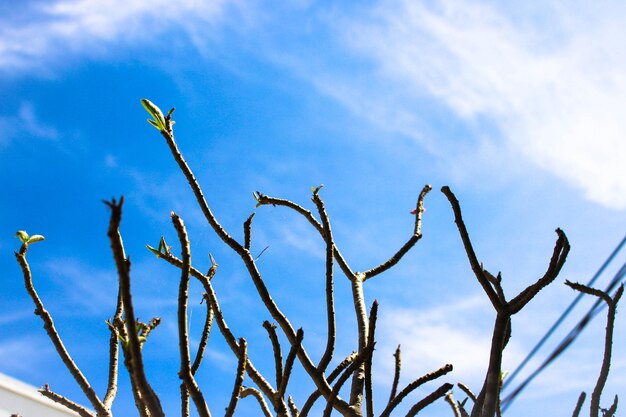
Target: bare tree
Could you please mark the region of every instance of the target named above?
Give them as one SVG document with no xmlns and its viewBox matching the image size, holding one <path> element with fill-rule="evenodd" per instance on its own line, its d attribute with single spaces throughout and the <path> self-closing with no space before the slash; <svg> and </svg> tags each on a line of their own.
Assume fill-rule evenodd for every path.
<svg viewBox="0 0 626 417">
<path fill-rule="evenodd" d="M 254 213 L 243 222 L 243 242 L 238 241 L 226 231 L 212 211 L 198 182 L 179 149 L 174 137 L 172 116 L 174 108 L 164 115 L 158 107 L 145 99 L 141 102 L 152 118 L 148 120 L 162 135 L 176 163 L 185 177 L 206 220 L 215 233 L 240 259 L 256 289 L 259 299 L 276 323 L 263 322 L 273 351 L 274 373 L 271 379 L 260 372 L 248 355 L 248 343 L 245 338 L 237 337 L 228 325 L 212 283 L 219 266 L 211 256 L 212 267 L 205 275 L 193 266 L 188 234 L 182 217 L 172 212 L 171 219 L 178 236 L 180 256 L 175 255 L 162 237 L 157 247 L 147 246 L 157 257 L 180 271 L 177 320 L 179 338 L 181 416 L 189 416 L 192 402 L 200 417 L 210 417 L 209 401 L 194 378 L 199 370 L 214 322 L 238 362 L 231 396 L 224 413 L 225 417 L 233 416 L 240 399 L 250 397 L 256 401 L 262 414 L 267 417 L 306 417 L 320 398 L 324 400 L 323 415 L 328 416 L 335 412 L 347 417 L 388 417 L 415 389 L 452 372 L 451 363 L 415 379 L 402 389 L 398 388 L 401 370 L 401 351 L 399 345 L 395 355 L 395 374 L 388 400 L 376 414 L 374 403 L 372 359 L 376 342 L 377 301 L 368 308 L 365 301 L 365 283 L 395 266 L 420 240 L 425 197 L 432 187 L 425 185 L 416 200 L 414 225 L 406 242 L 384 262 L 362 272 L 355 271 L 344 257 L 334 239 L 330 220 L 320 193 L 322 186 L 313 189 L 311 198 L 316 213 L 294 202 L 254 192 L 257 207 L 271 205 L 291 210 L 304 218 L 319 235 L 325 246 L 325 293 L 327 332 L 325 350 L 315 361 L 307 349 L 304 330 L 294 328 L 272 297 L 257 264 L 258 258 L 250 254 Z M 133 305 L 129 259 L 125 252 L 120 230 L 124 197 L 105 202 L 111 211 L 108 233 L 119 282 L 116 309 L 108 324 L 111 333 L 109 347 L 109 373 L 107 389 L 101 400 L 64 346 L 52 319 L 36 291 L 26 255 L 30 245 L 44 239 L 39 235 L 29 236 L 24 230 L 17 233 L 23 244 L 15 255 L 23 273 L 25 286 L 59 355 L 91 405 L 93 412 L 45 386 L 39 392 L 85 417 L 112 417 L 111 407 L 116 397 L 120 346 L 124 365 L 128 373 L 137 410 L 142 417 L 160 417 L 165 415 L 159 399 L 146 376 L 142 348 L 149 335 L 160 323 L 159 317 L 144 323 L 138 320 Z M 546 286 L 555 280 L 563 265 L 569 250 L 569 243 L 564 233 L 557 228 L 558 237 L 546 274 L 510 300 L 504 296 L 501 274 L 492 275 L 478 261 L 462 217 L 459 202 L 447 186 L 441 190 L 450 202 L 456 223 L 472 269 L 496 312 L 488 369 L 483 386 L 477 396 L 463 383 L 458 386 L 473 402 L 471 412 L 466 411 L 466 402 L 455 402 L 451 391 L 454 386 L 446 381 L 411 405 L 406 415 L 412 417 L 437 399 L 444 398 L 450 405 L 455 416 L 488 417 L 500 415 L 499 399 L 502 382 L 502 353 L 511 335 L 511 317 L 517 313 Z M 335 305 L 335 265 L 350 284 L 357 331 L 353 352 L 333 365 L 337 335 Z M 591 417 L 598 416 L 600 395 L 610 366 L 612 332 L 616 306 L 623 289 L 614 297 L 576 284 L 567 283 L 574 288 L 600 297 L 609 304 L 609 321 L 601 374 L 592 396 Z M 203 286 L 206 314 L 198 348 L 193 357 L 189 347 L 188 318 L 189 283 L 193 277 Z M 294 366 L 301 366 L 315 388 L 299 406 L 289 393 Z M 287 346 L 280 345 L 279 328 L 288 342 Z M 574 415 L 578 415 L 585 397 L 581 397 Z M 605 415 L 614 415 L 617 399 Z M 255 386 L 244 386 L 246 380 Z"/>
</svg>

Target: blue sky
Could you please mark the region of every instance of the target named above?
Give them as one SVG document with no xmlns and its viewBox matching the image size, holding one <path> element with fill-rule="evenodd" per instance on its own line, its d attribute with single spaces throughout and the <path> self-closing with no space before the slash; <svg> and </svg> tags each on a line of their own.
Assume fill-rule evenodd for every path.
<svg viewBox="0 0 626 417">
<path fill-rule="evenodd" d="M 0 183 L 5 195 L 0 225 L 0 265 L 4 274 L 0 317 L 0 371 L 39 386 L 46 382 L 59 392 L 84 402 L 33 314 L 12 252 L 20 246 L 13 236 L 18 228 L 47 237 L 28 252 L 36 284 L 71 353 L 100 393 L 106 385 L 106 327 L 103 322 L 114 310 L 116 276 L 106 237 L 108 214 L 101 200 L 124 194 L 126 200 L 122 231 L 133 265 L 133 284 L 139 317 L 163 316 L 164 321 L 144 350 L 151 369 L 149 377 L 162 396 L 169 415 L 178 412 L 175 312 L 178 274 L 144 250 L 164 235 L 172 245 L 176 239 L 168 214 L 174 209 L 188 224 L 194 262 L 201 270 L 208 268 L 210 251 L 221 266 L 214 283 L 233 332 L 251 341 L 253 358 L 260 363 L 270 348 L 260 324 L 266 316 L 240 263 L 210 231 L 158 133 L 148 123 L 139 99 L 147 96 L 164 110 L 176 106 L 176 137 L 217 216 L 230 233 L 241 240 L 241 224 L 254 210 L 253 190 L 310 206 L 310 187 L 321 184 L 338 245 L 354 270 L 364 270 L 385 260 L 411 235 L 413 218 L 409 213 L 424 183 L 436 188 L 426 199 L 422 241 L 395 269 L 366 283 L 366 299 L 381 302 L 377 361 L 379 405 L 388 394 L 396 345 L 403 344 L 404 382 L 451 361 L 456 369 L 446 380 L 467 382 L 477 391 L 482 380 L 494 313 L 469 269 L 447 200 L 437 189 L 448 184 L 458 196 L 479 257 L 489 270 L 503 272 L 505 292 L 511 296 L 543 274 L 560 226 L 567 234 L 573 247 L 561 276 L 513 319 L 513 340 L 506 350 L 504 368 L 512 370 L 576 294 L 562 284 L 565 279 L 587 281 L 623 236 L 626 229 L 626 117 L 625 7 L 619 2 L 524 2 L 515 6 L 496 1 L 406 1 L 326 2 L 212 1 L 36 1 L 0 2 Z M 306 223 L 286 210 L 262 206 L 255 217 L 253 251 L 269 247 L 259 261 L 269 287 L 295 326 L 303 326 L 309 351 L 323 350 L 325 327 L 314 315 L 323 313 L 323 244 Z M 581 390 L 591 391 L 599 368 L 604 324 L 599 317 L 578 342 L 509 409 L 509 416 L 522 416 L 531 411 L 570 413 Z M 226 406 L 236 363 L 215 331 L 199 380 L 216 412 Z M 341 329 L 338 357 L 353 350 L 354 322 L 347 279 L 337 275 L 337 295 Z M 614 366 L 605 398 L 626 394 L 625 334 L 616 338 Z M 133 399 L 122 393 L 113 411 L 126 416 Z M 191 326 L 200 325 L 203 306 L 194 304 Z M 428 415 L 452 415 L 440 403 Z M 575 313 L 579 318 L 592 301 L 586 299 Z M 295 398 L 311 389 L 303 383 Z M 605 285 L 613 268 L 597 285 Z"/>
</svg>

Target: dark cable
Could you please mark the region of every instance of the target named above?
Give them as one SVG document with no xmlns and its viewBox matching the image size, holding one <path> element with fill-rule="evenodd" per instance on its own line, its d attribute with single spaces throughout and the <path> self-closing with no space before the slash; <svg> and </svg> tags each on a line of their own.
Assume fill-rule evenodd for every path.
<svg viewBox="0 0 626 417">
<path fill-rule="evenodd" d="M 598 298 L 587 313 L 583 317 L 565 337 L 541 365 L 532 373 L 508 395 L 502 400 L 501 405 L 502 411 L 505 411 L 510 405 L 514 399 L 531 381 L 568 348 L 592 319 L 607 306 Z M 625 262 L 604 291 L 609 294 L 626 275 L 626 263 Z"/>
<path fill-rule="evenodd" d="M 533 348 L 525 358 L 518 366 L 508 377 L 504 382 L 502 389 L 505 389 L 536 353 L 559 326 L 582 298 L 583 294 L 579 293 L 572 302 L 561 315 L 547 332 Z M 626 243 L 626 235 L 587 284 L 587 286 L 592 286 L 593 284 L 605 270 Z"/>
</svg>

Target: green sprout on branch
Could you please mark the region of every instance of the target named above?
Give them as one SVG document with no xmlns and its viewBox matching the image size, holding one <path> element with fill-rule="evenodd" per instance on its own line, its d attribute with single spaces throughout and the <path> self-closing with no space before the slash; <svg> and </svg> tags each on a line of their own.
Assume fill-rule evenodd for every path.
<svg viewBox="0 0 626 417">
<path fill-rule="evenodd" d="M 159 131 L 163 132 L 167 130 L 167 126 L 165 117 L 160 109 L 153 103 L 147 99 L 141 99 L 141 104 L 146 110 L 154 119 L 147 119 L 147 121 Z"/>
<path fill-rule="evenodd" d="M 16 232 L 15 236 L 19 238 L 21 242 L 25 245 L 27 245 L 41 241 L 45 240 L 44 236 L 40 235 L 37 235 L 29 236 L 27 232 L 23 230 L 20 230 Z"/>
</svg>

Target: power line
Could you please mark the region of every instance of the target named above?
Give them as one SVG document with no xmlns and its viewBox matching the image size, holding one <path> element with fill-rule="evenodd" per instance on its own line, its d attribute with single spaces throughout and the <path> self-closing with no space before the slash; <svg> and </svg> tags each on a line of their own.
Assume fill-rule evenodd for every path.
<svg viewBox="0 0 626 417">
<path fill-rule="evenodd" d="M 502 411 L 506 410 L 518 394 L 541 372 L 551 363 L 564 351 L 569 347 L 587 325 L 606 305 L 599 300 L 596 300 L 592 307 L 565 337 L 540 366 L 532 373 L 507 396 L 502 401 Z M 580 293 L 546 334 L 536 345 L 513 373 L 512 377 L 516 375 L 560 324 L 582 297 L 583 293 Z M 608 265 L 614 258 L 626 242 L 626 236 L 609 257 L 587 285 L 591 286 Z M 626 275 L 626 263 L 624 263 L 604 291 L 609 294 Z M 512 380 L 510 377 L 503 385 L 503 389 Z"/>
<path fill-rule="evenodd" d="M 596 315 L 607 306 L 598 298 L 587 313 L 565 337 L 541 365 L 520 384 L 506 397 L 502 401 L 502 410 L 505 411 L 519 393 L 540 373 L 562 353 L 569 347 L 587 325 Z M 626 274 L 626 263 L 625 263 L 606 289 L 605 292 L 609 293 L 622 279 Z"/>
</svg>

